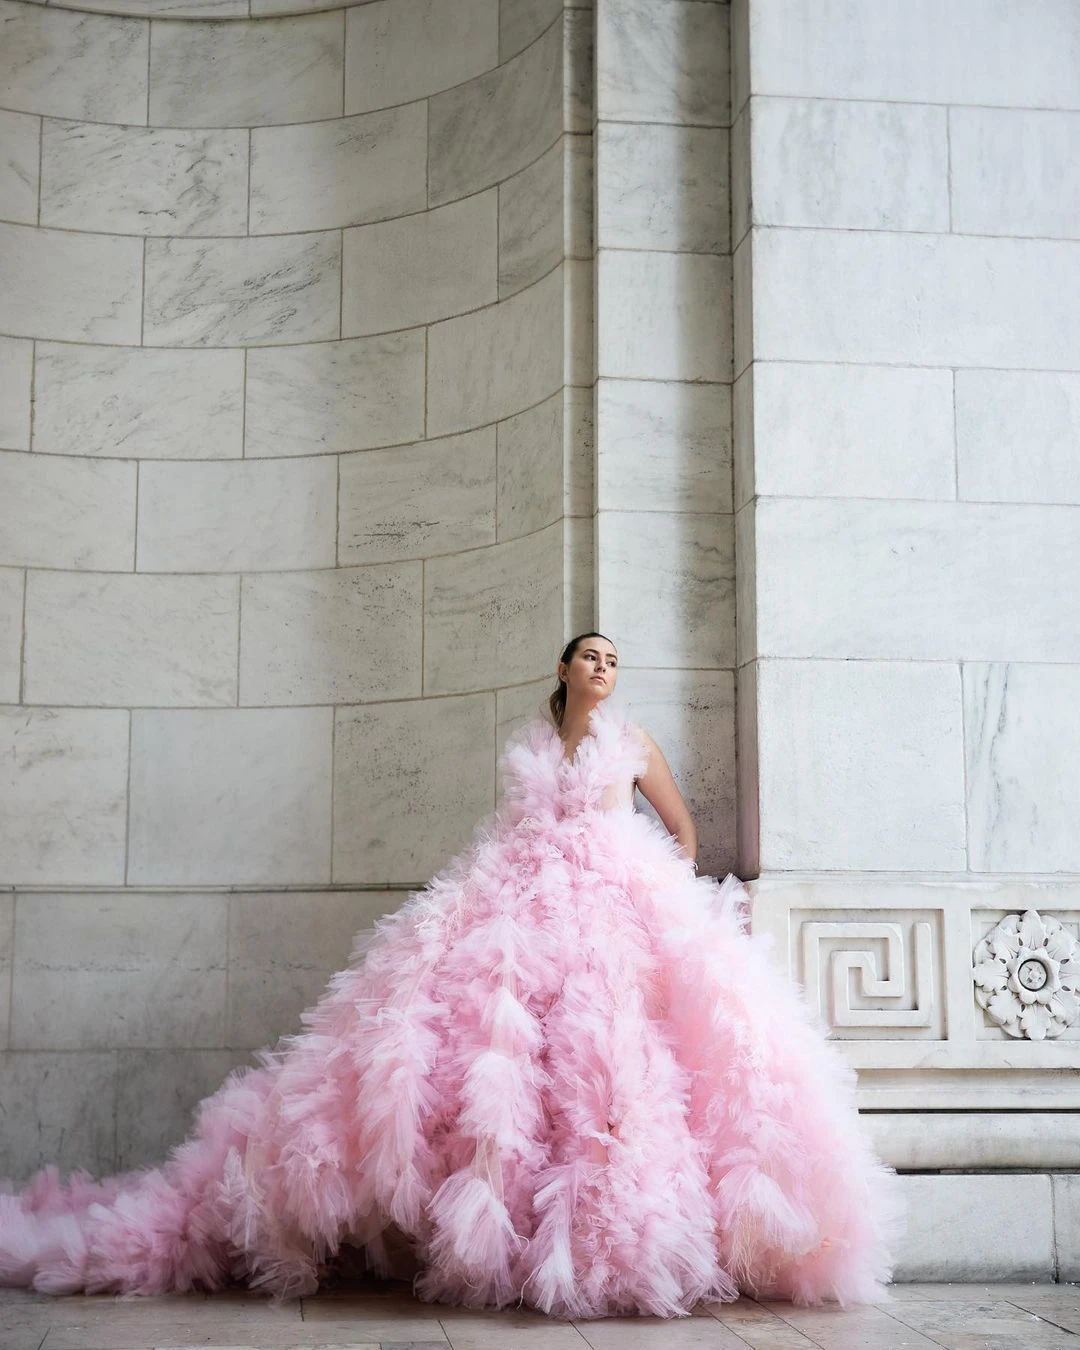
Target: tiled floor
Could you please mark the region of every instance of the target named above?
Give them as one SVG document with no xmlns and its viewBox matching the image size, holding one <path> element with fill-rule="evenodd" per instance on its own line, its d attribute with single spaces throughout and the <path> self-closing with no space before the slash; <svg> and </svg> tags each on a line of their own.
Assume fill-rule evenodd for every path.
<svg viewBox="0 0 1080 1350">
<path fill-rule="evenodd" d="M 703 1303 L 686 1319 L 626 1318 L 565 1323 L 524 1311 L 482 1313 L 415 1302 L 405 1286 L 340 1288 L 280 1307 L 245 1292 L 120 1301 L 105 1297 L 53 1298 L 0 1289 L 0 1350 L 156 1350 L 157 1346 L 239 1350 L 519 1350 L 757 1350 L 976 1350 L 1035 1350 L 1080 1349 L 1080 1285 L 898 1285 L 880 1305 L 844 1311 L 799 1308 L 741 1300 L 735 1304 Z"/>
</svg>

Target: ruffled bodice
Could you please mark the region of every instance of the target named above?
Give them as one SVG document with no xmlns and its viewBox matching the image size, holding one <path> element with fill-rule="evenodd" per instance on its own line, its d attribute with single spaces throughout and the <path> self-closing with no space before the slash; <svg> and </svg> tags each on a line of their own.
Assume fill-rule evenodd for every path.
<svg viewBox="0 0 1080 1350">
<path fill-rule="evenodd" d="M 647 768 L 648 752 L 639 730 L 622 709 L 608 701 L 597 704 L 589 714 L 589 733 L 582 738 L 572 757 L 567 757 L 558 731 L 553 722 L 540 714 L 524 725 L 510 739 L 499 761 L 499 773 L 504 794 L 506 819 L 510 825 L 528 825 L 536 821 L 547 826 L 594 811 L 633 811 L 634 782 Z"/>
</svg>

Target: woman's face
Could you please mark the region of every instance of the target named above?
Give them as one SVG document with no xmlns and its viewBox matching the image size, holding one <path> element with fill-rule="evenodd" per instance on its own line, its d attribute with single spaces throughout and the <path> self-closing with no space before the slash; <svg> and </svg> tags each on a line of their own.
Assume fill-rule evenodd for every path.
<svg viewBox="0 0 1080 1350">
<path fill-rule="evenodd" d="M 588 637 L 581 641 L 568 664 L 559 663 L 558 676 L 566 682 L 569 694 L 573 691 L 590 699 L 601 699 L 607 697 L 614 689 L 618 674 L 617 654 L 613 644 L 601 637 Z"/>
</svg>

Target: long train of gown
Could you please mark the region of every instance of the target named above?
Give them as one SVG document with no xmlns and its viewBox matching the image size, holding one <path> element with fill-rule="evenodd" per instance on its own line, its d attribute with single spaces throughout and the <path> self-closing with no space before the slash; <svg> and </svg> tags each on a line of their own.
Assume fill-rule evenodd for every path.
<svg viewBox="0 0 1080 1350">
<path fill-rule="evenodd" d="M 312 1292 L 343 1245 L 359 1248 L 369 1269 L 395 1274 L 388 1241 L 406 1242 L 415 1260 L 414 1290 L 419 1299 L 478 1307 L 524 1303 L 556 1316 L 685 1315 L 702 1298 L 729 1299 L 744 1291 L 807 1302 L 867 1300 L 887 1281 L 898 1212 L 895 1178 L 873 1155 L 854 1109 L 852 1072 L 743 922 L 739 879 L 698 876 L 670 834 L 632 805 L 632 779 L 645 768 L 643 744 L 623 712 L 604 702 L 590 714 L 590 733 L 568 759 L 555 726 L 540 714 L 511 737 L 500 761 L 502 804 L 478 825 L 470 845 L 396 911 L 358 934 L 349 966 L 335 974 L 298 1034 L 284 1037 L 198 1105 L 191 1133 L 162 1164 L 94 1182 L 84 1171 L 61 1183 L 56 1167 L 43 1168 L 22 1190 L 0 1185 L 0 1283 L 51 1292 L 159 1293 L 243 1282 L 283 1298 Z"/>
</svg>

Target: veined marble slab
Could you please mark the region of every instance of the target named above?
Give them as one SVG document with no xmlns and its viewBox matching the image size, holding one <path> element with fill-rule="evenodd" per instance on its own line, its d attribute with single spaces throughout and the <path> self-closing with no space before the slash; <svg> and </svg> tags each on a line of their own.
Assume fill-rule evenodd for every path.
<svg viewBox="0 0 1080 1350">
<path fill-rule="evenodd" d="M 142 464 L 139 478 L 138 567 L 149 572 L 236 572 L 331 567 L 335 564 L 337 465 L 332 456 L 216 462 Z"/>
<path fill-rule="evenodd" d="M 381 703 L 367 708 L 337 709 L 334 779 L 334 879 L 336 883 L 428 878 L 470 840 L 478 820 L 492 810 L 494 799 L 494 693 L 484 692 L 459 697 L 414 699 Z"/>
<path fill-rule="evenodd" d="M 123 573 L 66 573 L 58 571 L 31 571 L 27 578 L 24 700 L 36 704 L 99 706 L 228 706 L 236 703 L 239 581 L 236 577 L 154 575 Z"/>
<path fill-rule="evenodd" d="M 0 327 L 10 335 L 71 341 L 129 344 L 139 343 L 142 287 L 142 241 L 136 238 L 74 233 L 70 231 L 41 229 L 32 226 L 0 224 Z"/>
<path fill-rule="evenodd" d="M 0 111 L 0 180 L 0 219 L 14 223 L 37 224 L 41 120 L 37 117 L 16 112 Z"/>
<path fill-rule="evenodd" d="M 730 515 L 678 513 L 655 511 L 614 511 L 601 509 L 597 521 L 599 619 L 617 644 L 621 661 L 634 666 L 702 669 L 735 667 L 735 581 L 733 520 Z"/>
<path fill-rule="evenodd" d="M 240 349 L 208 351 L 178 349 L 130 348 L 40 342 L 36 345 L 34 451 L 92 456 L 122 456 L 140 459 L 213 459 L 239 457 L 243 452 L 243 411 L 244 354 Z"/>
<path fill-rule="evenodd" d="M 146 241 L 144 342 L 149 345 L 231 346 L 293 344 L 339 337 L 341 262 L 339 231 L 288 236 L 215 240 L 153 239 Z"/>
<path fill-rule="evenodd" d="M 10 568 L 0 568 L 0 703 L 17 704 L 19 700 L 22 653 L 22 631 L 25 573 L 22 569 Z"/>
<path fill-rule="evenodd" d="M 422 329 L 379 336 L 308 345 L 267 348 L 248 353 L 246 454 L 252 456 L 332 453 L 415 441 L 424 434 L 425 339 Z"/>
<path fill-rule="evenodd" d="M 412 327 L 473 310 L 498 299 L 498 193 L 492 189 L 461 201 L 399 219 L 345 230 L 343 236 L 342 335 L 349 337 Z"/>
<path fill-rule="evenodd" d="M 124 881 L 129 713 L 124 710 L 28 708 L 0 708 L 0 848 L 6 884 L 49 885 L 116 885 Z"/>
<path fill-rule="evenodd" d="M 728 6 L 683 0 L 671 0 L 659 6 L 647 0 L 634 0 L 606 10 L 599 18 L 596 57 L 597 113 L 600 120 L 693 124 L 701 126 L 727 125 L 730 117 Z"/>
<path fill-rule="evenodd" d="M 561 521 L 525 537 L 429 561 L 425 565 L 425 592 L 424 693 L 464 693 L 491 684 L 486 662 L 477 660 L 477 653 L 487 652 L 505 682 L 530 680 L 549 666 L 560 645 L 564 617 L 562 575 L 563 537 Z"/>
<path fill-rule="evenodd" d="M 0 564 L 52 568 L 130 570 L 134 562 L 136 463 L 115 460 L 97 461 L 2 451 L 0 465 Z"/>
<path fill-rule="evenodd" d="M 564 399 L 559 393 L 533 407 L 498 424 L 498 534 L 501 541 L 528 534 L 552 524 L 563 513 L 565 437 Z"/>
<path fill-rule="evenodd" d="M 432 326 L 428 333 L 428 431 L 437 435 L 487 424 L 522 410 L 551 395 L 563 381 L 563 271 L 560 267 L 539 282 L 494 305 Z"/>
<path fill-rule="evenodd" d="M 967 766 L 966 780 L 971 869 L 982 872 L 1080 872 L 1080 844 L 1075 827 L 1075 804 L 1080 787 L 1080 716 L 1080 664 L 1046 665 L 1019 661 L 1007 663 L 966 663 L 962 666 Z"/>
<path fill-rule="evenodd" d="M 92 121 L 145 125 L 147 121 L 147 76 L 149 24 L 136 19 L 81 13 L 71 10 L 0 0 L 0 81 L 5 109 Z"/>
<path fill-rule="evenodd" d="M 186 130 L 107 125 L 45 118 L 42 126 L 41 225 L 112 233 L 168 236 L 243 235 L 247 227 L 247 132 L 242 129 Z"/>
<path fill-rule="evenodd" d="M 699 253 L 730 252 L 728 129 L 606 122 L 597 126 L 596 161 L 598 215 L 596 232 L 599 248 L 653 249 Z"/>
<path fill-rule="evenodd" d="M 257 127 L 251 131 L 251 230 L 253 234 L 291 232 L 354 225 L 423 210 L 426 205 L 427 145 L 427 108 L 421 100 L 383 111 L 277 127 Z"/>
<path fill-rule="evenodd" d="M 499 60 L 505 62 L 535 41 L 563 14 L 562 0 L 499 0 L 499 37 L 500 41 Z"/>
<path fill-rule="evenodd" d="M 132 725 L 129 883 L 136 885 L 312 885 L 329 881 L 333 710 L 329 708 L 135 710 Z"/>
<path fill-rule="evenodd" d="M 0 448 L 17 450 L 30 448 L 30 413 L 34 347 L 32 342 L 13 338 L 0 337 Z"/>
<path fill-rule="evenodd" d="M 248 576 L 243 579 L 241 618 L 240 701 L 242 705 L 339 704 L 422 693 L 422 565 L 418 560 L 354 568 Z"/>
<path fill-rule="evenodd" d="M 226 978 L 226 903 L 216 895 L 62 894 L 21 894 L 12 990 L 12 1048 L 20 1050 L 85 1050 L 100 1047 L 208 1046 L 222 1043 Z"/>
<path fill-rule="evenodd" d="M 618 250 L 600 250 L 597 263 L 597 295 L 598 375 L 622 378 L 728 381 L 732 378 L 731 323 L 719 321 L 732 310 L 732 275 L 730 259 L 714 255 Z"/>
<path fill-rule="evenodd" d="M 730 512 L 732 508 L 731 467 L 731 386 L 723 384 L 602 379 L 597 386 L 597 488 L 600 509 L 700 512 Z"/>
<path fill-rule="evenodd" d="M 346 10 L 346 76 L 345 103 L 347 113 L 360 112 L 415 100 L 463 84 L 497 65 L 499 57 L 499 0 L 457 0 L 450 6 L 443 0 L 378 0 Z"/>
<path fill-rule="evenodd" d="M 342 565 L 424 557 L 466 549 L 495 540 L 495 485 L 496 435 L 494 426 L 459 435 L 379 450 L 371 450 L 340 456 L 338 559 Z"/>
<path fill-rule="evenodd" d="M 461 197 L 502 181 L 526 166 L 554 144 L 562 129 L 562 32 L 555 24 L 535 43 L 498 68 L 431 98 L 429 105 L 429 203 L 434 206 Z"/>
<path fill-rule="evenodd" d="M 344 39 L 341 13 L 335 12 L 234 24 L 206 22 L 156 23 L 150 57 L 149 122 L 154 126 L 251 127 L 341 117 Z"/>
</svg>

